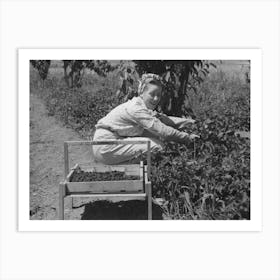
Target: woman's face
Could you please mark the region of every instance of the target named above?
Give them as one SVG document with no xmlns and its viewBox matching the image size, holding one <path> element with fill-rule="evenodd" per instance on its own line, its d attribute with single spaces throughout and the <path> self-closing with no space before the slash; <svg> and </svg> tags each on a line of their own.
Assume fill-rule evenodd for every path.
<svg viewBox="0 0 280 280">
<path fill-rule="evenodd" d="M 147 108 L 151 110 L 154 110 L 159 103 L 161 98 L 162 93 L 162 89 L 160 85 L 151 84 L 147 84 L 141 96 Z"/>
</svg>

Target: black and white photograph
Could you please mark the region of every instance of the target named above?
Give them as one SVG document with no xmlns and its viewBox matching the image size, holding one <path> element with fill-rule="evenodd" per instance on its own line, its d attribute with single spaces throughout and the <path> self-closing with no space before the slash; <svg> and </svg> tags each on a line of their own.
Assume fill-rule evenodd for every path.
<svg viewBox="0 0 280 280">
<path fill-rule="evenodd" d="M 41 220 L 57 219 L 128 220 L 250 220 L 250 60 L 30 60 L 30 219 Z"/>
<path fill-rule="evenodd" d="M 74 280 L 78 279 L 119 280 L 143 279 L 166 280 L 242 280 L 279 280 L 279 228 L 279 171 L 280 101 L 279 88 L 280 0 L 164 0 L 105 0 L 63 0 L 58 1 L 0 0 L 0 134 L 0 279 L 11 280 Z"/>
</svg>

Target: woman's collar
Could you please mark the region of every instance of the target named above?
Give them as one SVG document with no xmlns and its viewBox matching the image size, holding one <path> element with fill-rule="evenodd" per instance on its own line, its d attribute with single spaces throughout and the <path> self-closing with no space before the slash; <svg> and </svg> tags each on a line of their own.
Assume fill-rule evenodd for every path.
<svg viewBox="0 0 280 280">
<path fill-rule="evenodd" d="M 147 107 L 142 97 L 140 96 L 138 96 L 134 98 L 137 98 L 137 100 L 140 100 L 141 104 L 149 111 L 153 114 L 157 114 L 157 111 L 153 110 L 152 110 L 148 108 Z"/>
</svg>

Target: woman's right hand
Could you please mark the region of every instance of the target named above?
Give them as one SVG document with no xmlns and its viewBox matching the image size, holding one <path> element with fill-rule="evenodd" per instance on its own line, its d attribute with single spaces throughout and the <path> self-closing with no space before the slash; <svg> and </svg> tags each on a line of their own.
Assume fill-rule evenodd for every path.
<svg viewBox="0 0 280 280">
<path fill-rule="evenodd" d="M 195 140 L 196 138 L 200 138 L 200 136 L 195 134 L 190 134 L 189 137 L 190 140 Z"/>
<path fill-rule="evenodd" d="M 200 138 L 201 137 L 195 134 L 192 134 L 184 133 L 184 137 L 183 138 L 180 142 L 184 143 L 187 142 L 195 140 L 196 138 Z"/>
</svg>

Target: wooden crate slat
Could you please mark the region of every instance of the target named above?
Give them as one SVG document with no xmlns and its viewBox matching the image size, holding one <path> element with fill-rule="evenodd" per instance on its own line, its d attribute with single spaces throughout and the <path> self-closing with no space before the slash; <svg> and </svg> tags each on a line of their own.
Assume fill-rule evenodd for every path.
<svg viewBox="0 0 280 280">
<path fill-rule="evenodd" d="M 144 182 L 144 164 L 142 160 L 140 163 L 140 169 L 138 170 L 140 179 L 143 180 L 143 184 Z M 144 187 L 143 188 L 144 190 Z"/>
<path fill-rule="evenodd" d="M 130 176 L 137 176 L 141 178 L 140 175 L 139 169 L 136 171 L 132 171 L 134 170 L 129 171 L 125 171 L 125 175 Z"/>
<path fill-rule="evenodd" d="M 127 192 L 138 192 L 142 191 L 143 193 L 143 181 L 141 180 L 130 180 L 126 181 L 106 181 L 84 182 L 71 182 L 67 183 L 67 193 L 72 193 L 77 192 L 81 193 L 85 192 L 92 193 L 102 193 L 106 192 L 110 193 Z"/>
<path fill-rule="evenodd" d="M 66 141 L 65 143 L 72 145 L 102 145 L 119 144 L 148 144 L 148 140 L 106 140 L 102 141 Z"/>
<path fill-rule="evenodd" d="M 65 141 L 64 144 L 64 178 L 66 179 L 69 172 L 69 156 L 68 145 Z"/>
<path fill-rule="evenodd" d="M 66 181 L 68 181 L 68 183 L 71 179 L 74 172 L 79 166 L 77 163 L 72 169 L 71 167 L 71 170 L 68 175 L 67 174 Z"/>
<path fill-rule="evenodd" d="M 143 194 L 143 192 L 142 190 L 130 191 L 120 191 L 112 192 L 114 191 L 108 192 L 104 191 L 103 193 L 102 191 L 98 192 L 89 190 L 84 191 L 78 190 L 73 192 L 69 192 L 68 194 L 68 190 L 66 186 L 66 196 L 75 195 L 84 195 L 88 194 L 93 195 L 93 194 L 98 195 L 116 195 L 116 194 L 120 195 L 139 194 Z"/>
<path fill-rule="evenodd" d="M 134 175 L 134 174 L 137 175 L 139 174 L 140 165 L 136 164 L 138 165 L 123 165 L 115 166 L 103 165 L 97 166 L 99 165 L 93 166 L 89 166 L 81 169 L 85 170 L 83 171 L 92 172 L 109 172 L 114 171 L 125 172 L 125 174 Z"/>
<path fill-rule="evenodd" d="M 118 194 L 71 194 L 67 196 L 72 197 L 93 197 L 102 199 L 113 198 L 128 198 L 135 199 L 142 198 L 146 198 L 147 195 L 144 193 L 126 194 L 122 194 L 116 193 Z"/>
</svg>

